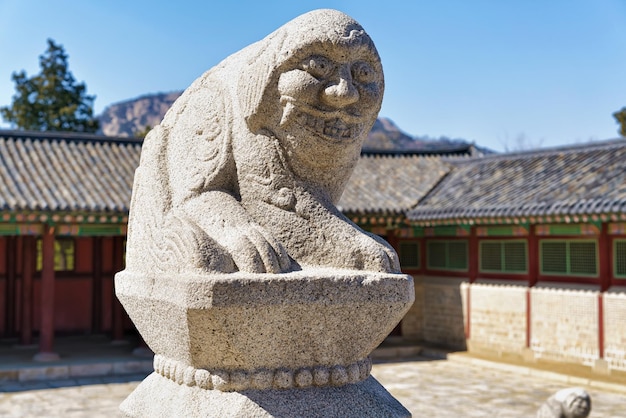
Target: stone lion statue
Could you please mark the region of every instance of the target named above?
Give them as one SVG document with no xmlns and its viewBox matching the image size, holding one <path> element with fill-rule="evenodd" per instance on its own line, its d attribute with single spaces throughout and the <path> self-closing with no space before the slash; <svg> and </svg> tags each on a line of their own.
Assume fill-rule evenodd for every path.
<svg viewBox="0 0 626 418">
<path fill-rule="evenodd" d="M 317 10 L 298 17 L 261 40 L 232 55 L 197 79 L 172 106 L 161 123 L 147 135 L 134 181 L 127 245 L 128 270 L 143 271 L 153 269 L 168 271 L 279 273 L 308 268 L 328 267 L 386 272 L 399 272 L 398 256 L 385 241 L 362 230 L 339 212 L 335 206 L 359 157 L 361 146 L 380 109 L 384 87 L 382 64 L 373 42 L 360 25 L 346 14 L 333 10 Z"/>
<path fill-rule="evenodd" d="M 583 388 L 568 388 L 559 391 L 548 399 L 539 409 L 536 416 L 538 418 L 587 418 L 591 410 L 591 399 L 588 393 Z"/>
</svg>

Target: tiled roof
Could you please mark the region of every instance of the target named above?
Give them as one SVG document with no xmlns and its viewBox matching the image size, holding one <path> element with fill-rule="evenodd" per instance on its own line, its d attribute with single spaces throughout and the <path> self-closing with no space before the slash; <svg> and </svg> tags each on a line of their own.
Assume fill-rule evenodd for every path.
<svg viewBox="0 0 626 418">
<path fill-rule="evenodd" d="M 436 220 L 456 218 L 499 217 L 617 213 L 626 211 L 626 139 L 513 154 L 506 154 L 475 159 L 458 160 L 452 163 L 454 168 L 408 215 L 411 220 Z"/>
<path fill-rule="evenodd" d="M 134 171 L 139 163 L 141 141 L 127 138 L 115 138 L 83 134 L 17 131 L 0 131 L 0 211 L 22 211 L 119 212 L 128 212 Z"/>
<path fill-rule="evenodd" d="M 128 212 L 134 171 L 139 164 L 141 141 L 127 138 L 118 138 L 75 133 L 12 131 L 0 131 L 0 211 Z M 449 165 L 442 162 L 440 157 L 426 156 L 419 152 L 395 153 L 365 151 L 357 165 L 338 206 L 344 211 L 352 213 L 385 213 L 402 214 L 417 203 L 449 169 Z"/>
<path fill-rule="evenodd" d="M 450 169 L 449 164 L 442 161 L 441 157 L 419 155 L 414 153 L 396 154 L 365 152 L 360 158 L 339 202 L 338 207 L 343 213 L 358 214 L 380 213 L 387 214 L 402 214 L 415 205 Z"/>
</svg>

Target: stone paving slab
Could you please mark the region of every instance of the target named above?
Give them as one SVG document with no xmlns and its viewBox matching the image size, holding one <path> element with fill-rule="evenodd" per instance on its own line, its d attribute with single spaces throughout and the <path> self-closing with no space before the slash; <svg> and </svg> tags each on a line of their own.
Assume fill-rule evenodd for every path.
<svg viewBox="0 0 626 418">
<path fill-rule="evenodd" d="M 526 374 L 518 374 L 508 370 L 472 364 L 447 360 L 449 361 L 420 361 L 380 364 L 374 367 L 373 374 L 384 386 L 412 412 L 414 417 L 488 417 L 511 418 L 534 417 L 539 406 L 556 391 L 572 385 L 556 380 L 546 379 Z M 605 390 L 583 386 L 592 396 L 592 409 L 591 418 L 626 418 L 626 395 Z"/>
<path fill-rule="evenodd" d="M 569 386 L 566 382 L 498 368 L 498 364 L 488 365 L 456 361 L 416 358 L 410 361 L 374 364 L 372 373 L 390 392 L 412 412 L 414 417 L 445 418 L 449 417 L 532 418 L 541 404 L 556 391 Z M 13 392 L 6 392 L 10 387 L 0 385 L 0 390 L 8 393 L 0 393 L 0 417 L 51 417 L 118 417 L 118 406 L 138 384 L 144 375 L 59 380 L 46 382 L 14 382 Z M 600 388 L 583 386 L 592 395 L 592 418 L 626 418 L 626 394 Z"/>
<path fill-rule="evenodd" d="M 626 384 L 615 383 L 603 380 L 599 374 L 591 378 L 575 376 L 536 368 L 509 364 L 481 359 L 468 356 L 463 353 L 452 353 L 447 355 L 447 359 L 452 361 L 469 364 L 479 367 L 484 367 L 495 368 L 518 375 L 526 375 L 535 377 L 544 380 L 550 380 L 560 382 L 568 387 L 584 387 L 595 388 L 620 393 L 626 395 Z"/>
</svg>

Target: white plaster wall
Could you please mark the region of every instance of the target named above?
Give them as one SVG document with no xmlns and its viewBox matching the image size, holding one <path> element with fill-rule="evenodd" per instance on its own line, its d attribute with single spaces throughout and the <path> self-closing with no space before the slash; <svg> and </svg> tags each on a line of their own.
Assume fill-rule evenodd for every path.
<svg viewBox="0 0 626 418">
<path fill-rule="evenodd" d="M 609 368 L 617 370 L 626 371 L 626 286 L 614 287 L 603 294 L 604 322 L 604 331 L 605 341 L 604 345 L 605 351 L 605 360 L 609 363 Z"/>
<path fill-rule="evenodd" d="M 599 293 L 596 287 L 581 285 L 554 283 L 543 283 L 531 289 L 531 346 L 536 358 L 541 358 L 579 363 L 591 366 L 599 356 L 598 329 L 598 299 Z"/>
<path fill-rule="evenodd" d="M 423 341 L 424 321 L 424 289 L 423 282 L 419 276 L 414 276 L 415 301 L 401 322 L 402 335 L 404 339 L 412 341 Z"/>
<path fill-rule="evenodd" d="M 484 280 L 470 285 L 471 298 L 470 307 L 471 315 L 470 332 L 471 346 L 483 348 L 498 352 L 522 353 L 526 344 L 526 330 L 527 326 L 526 315 L 527 311 L 526 302 L 527 286 L 504 281 Z"/>
<path fill-rule="evenodd" d="M 465 339 L 466 307 L 464 293 L 464 284 L 467 280 L 460 278 L 425 276 L 415 280 L 423 288 L 423 317 L 422 340 L 428 343 L 456 349 L 466 349 Z"/>
</svg>

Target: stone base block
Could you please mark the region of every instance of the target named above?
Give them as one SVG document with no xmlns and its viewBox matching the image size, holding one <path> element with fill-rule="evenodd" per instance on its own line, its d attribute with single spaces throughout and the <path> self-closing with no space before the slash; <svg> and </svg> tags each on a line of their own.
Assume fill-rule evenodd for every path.
<svg viewBox="0 0 626 418">
<path fill-rule="evenodd" d="M 238 392 L 225 392 L 181 385 L 156 373 L 151 373 L 120 406 L 123 415 L 127 417 L 291 417 L 411 417 L 410 412 L 405 408 L 371 376 L 362 382 L 336 387 L 313 387 L 305 389 L 291 389 L 249 390 Z"/>
<path fill-rule="evenodd" d="M 51 362 L 60 360 L 60 356 L 56 353 L 52 352 L 40 352 L 36 354 L 35 354 L 33 358 L 33 361 L 40 362 Z"/>
<path fill-rule="evenodd" d="M 524 348 L 522 352 L 522 356 L 524 361 L 531 363 L 533 363 L 537 362 L 537 359 L 533 350 L 529 348 Z"/>
<path fill-rule="evenodd" d="M 608 375 L 610 374 L 610 370 L 609 363 L 604 359 L 596 359 L 591 369 L 595 372 L 599 374 Z"/>
<path fill-rule="evenodd" d="M 123 271 L 117 274 L 115 280 L 116 294 L 149 347 L 155 353 L 196 368 L 212 370 L 245 370 L 313 367 L 352 364 L 368 356 L 384 339 L 402 318 L 414 300 L 413 279 L 407 275 L 331 269 L 312 269 L 282 274 L 251 274 L 247 273 L 192 275 L 178 274 L 158 276 Z"/>
</svg>

